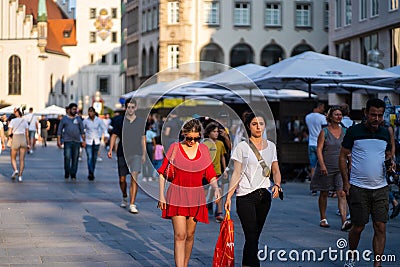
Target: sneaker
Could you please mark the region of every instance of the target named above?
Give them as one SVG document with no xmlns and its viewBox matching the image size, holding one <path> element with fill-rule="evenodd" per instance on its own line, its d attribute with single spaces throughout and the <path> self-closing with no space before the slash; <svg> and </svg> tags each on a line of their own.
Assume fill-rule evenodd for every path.
<svg viewBox="0 0 400 267">
<path fill-rule="evenodd" d="M 137 214 L 139 212 L 135 204 L 131 204 L 129 208 L 129 211 L 134 214 Z"/>
<path fill-rule="evenodd" d="M 216 221 L 216 222 L 221 223 L 224 219 L 223 214 L 221 213 L 217 213 L 215 217 Z"/>
<path fill-rule="evenodd" d="M 311 195 L 313 196 L 317 196 L 317 191 L 311 191 Z"/>
<path fill-rule="evenodd" d="M 148 181 L 152 182 L 150 181 L 153 181 L 153 179 L 154 178 L 150 177 L 149 176 Z"/>
<path fill-rule="evenodd" d="M 81 161 L 82 159 L 82 157 L 78 157 L 78 161 Z"/>
<path fill-rule="evenodd" d="M 76 181 L 76 177 L 71 177 L 71 181 L 75 182 Z"/>
<path fill-rule="evenodd" d="M 18 176 L 19 173 L 18 170 L 15 170 L 12 175 L 11 178 L 14 179 Z"/>
<path fill-rule="evenodd" d="M 391 215 L 390 214 L 390 219 L 393 219 L 399 215 L 400 211 L 400 204 L 399 204 L 393 208 L 393 211 Z"/>
<path fill-rule="evenodd" d="M 346 261 L 344 265 L 344 267 L 355 267 L 355 261 L 350 259 L 351 260 Z"/>
<path fill-rule="evenodd" d="M 102 162 L 104 160 L 100 157 L 98 157 L 97 160 L 98 162 Z"/>
<path fill-rule="evenodd" d="M 143 182 L 146 182 L 147 180 L 146 176 L 145 178 L 144 176 L 142 179 Z"/>
<path fill-rule="evenodd" d="M 341 213 L 339 209 L 337 209 L 336 214 L 337 216 L 341 216 Z"/>
<path fill-rule="evenodd" d="M 30 154 L 33 154 L 34 153 L 32 149 L 30 150 Z"/>
<path fill-rule="evenodd" d="M 126 208 L 127 207 L 128 201 L 126 197 L 124 197 L 121 202 L 120 205 L 121 208 Z"/>
<path fill-rule="evenodd" d="M 18 182 L 22 182 L 23 181 L 22 176 L 19 176 L 18 178 Z"/>
</svg>

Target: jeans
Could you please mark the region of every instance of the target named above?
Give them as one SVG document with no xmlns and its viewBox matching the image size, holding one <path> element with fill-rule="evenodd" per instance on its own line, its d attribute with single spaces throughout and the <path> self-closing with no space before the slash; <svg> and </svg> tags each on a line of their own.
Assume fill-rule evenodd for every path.
<svg viewBox="0 0 400 267">
<path fill-rule="evenodd" d="M 65 178 L 67 178 L 71 175 L 71 178 L 76 178 L 77 169 L 78 167 L 78 163 L 79 151 L 81 143 L 77 142 L 70 141 L 68 142 L 64 142 L 64 164 Z"/>
<path fill-rule="evenodd" d="M 146 149 L 147 155 L 143 168 L 143 177 L 152 177 L 153 175 L 154 168 L 153 165 L 153 149 L 154 147 L 152 143 L 146 143 Z"/>
<path fill-rule="evenodd" d="M 243 230 L 245 237 L 245 242 L 243 252 L 242 265 L 254 267 L 255 266 L 261 266 L 258 257 L 258 248 L 259 238 L 271 205 L 271 194 L 267 189 L 263 188 L 262 189 L 258 189 L 246 195 L 236 197 L 236 208 Z"/>
<path fill-rule="evenodd" d="M 100 144 L 96 145 L 94 144 L 92 145 L 86 145 L 87 164 L 89 173 L 89 175 L 94 175 L 94 172 L 97 160 L 98 154 L 98 152 L 100 148 Z"/>
</svg>

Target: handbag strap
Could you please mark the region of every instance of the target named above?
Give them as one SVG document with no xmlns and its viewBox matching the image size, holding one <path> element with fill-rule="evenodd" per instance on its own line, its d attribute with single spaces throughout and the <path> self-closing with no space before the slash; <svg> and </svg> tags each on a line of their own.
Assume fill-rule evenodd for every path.
<svg viewBox="0 0 400 267">
<path fill-rule="evenodd" d="M 173 164 L 177 151 L 179 144 L 177 143 L 175 143 L 173 149 L 172 154 L 170 158 L 170 163 Z"/>
<path fill-rule="evenodd" d="M 267 166 L 264 160 L 258 150 L 252 142 L 253 141 L 249 140 L 249 145 L 250 147 L 254 153 L 258 161 L 263 169 L 265 169 Z"/>
</svg>

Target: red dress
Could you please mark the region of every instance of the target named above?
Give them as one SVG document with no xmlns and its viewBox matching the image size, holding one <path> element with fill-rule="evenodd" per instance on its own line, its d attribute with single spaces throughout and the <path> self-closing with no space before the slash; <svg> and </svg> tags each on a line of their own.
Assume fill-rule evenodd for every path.
<svg viewBox="0 0 400 267">
<path fill-rule="evenodd" d="M 204 144 L 199 144 L 199 146 L 195 158 L 189 159 L 181 144 L 179 143 L 174 143 L 169 149 L 158 172 L 163 174 L 171 157 L 174 147 L 178 146 L 174 160 L 174 165 L 175 173 L 173 181 L 169 184 L 166 195 L 166 208 L 162 212 L 162 217 L 168 219 L 177 215 L 190 217 L 194 217 L 195 221 L 206 223 L 208 223 L 208 211 L 206 207 L 206 201 L 202 181 L 204 176 L 209 183 L 212 178 L 216 177 L 216 175 L 208 149 Z"/>
</svg>

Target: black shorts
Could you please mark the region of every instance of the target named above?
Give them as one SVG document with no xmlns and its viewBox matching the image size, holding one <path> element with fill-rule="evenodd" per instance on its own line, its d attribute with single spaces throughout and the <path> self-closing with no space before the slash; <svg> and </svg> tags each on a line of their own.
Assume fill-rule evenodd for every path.
<svg viewBox="0 0 400 267">
<path fill-rule="evenodd" d="M 373 222 L 381 222 L 386 223 L 388 219 L 389 202 L 388 197 L 389 187 L 387 186 L 377 189 L 366 189 L 351 185 L 349 194 L 348 198 L 348 202 L 350 210 L 351 220 L 354 225 L 362 226 L 369 222 L 369 215 L 371 215 Z"/>
</svg>

